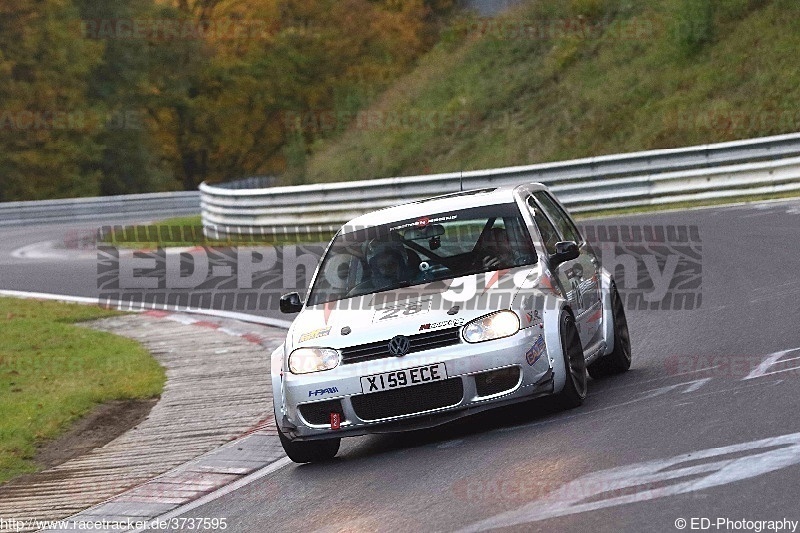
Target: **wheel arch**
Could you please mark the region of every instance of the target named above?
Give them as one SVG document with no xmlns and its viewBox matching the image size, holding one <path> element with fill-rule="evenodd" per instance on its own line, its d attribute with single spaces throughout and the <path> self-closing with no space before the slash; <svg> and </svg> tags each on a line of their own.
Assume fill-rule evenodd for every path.
<svg viewBox="0 0 800 533">
<path fill-rule="evenodd" d="M 283 412 L 284 398 L 282 383 L 282 376 L 284 356 L 285 347 L 285 343 L 283 343 L 271 353 L 271 376 L 272 392 L 273 408 L 276 424 L 280 424 Z"/>
<path fill-rule="evenodd" d="M 565 364 L 563 349 L 561 343 L 561 325 L 560 318 L 562 311 L 566 311 L 575 319 L 574 313 L 567 301 L 560 299 L 555 300 L 556 305 L 550 306 L 546 306 L 543 314 L 545 338 L 545 342 L 547 347 L 547 352 L 553 371 L 553 393 L 556 394 L 562 391 L 566 382 L 566 376 L 567 370 Z"/>
<path fill-rule="evenodd" d="M 601 271 L 601 288 L 602 310 L 603 321 L 602 326 L 602 334 L 605 345 L 603 356 L 609 355 L 614 349 L 614 325 L 612 304 L 611 300 L 612 288 L 616 286 L 613 276 L 603 268 Z"/>
</svg>

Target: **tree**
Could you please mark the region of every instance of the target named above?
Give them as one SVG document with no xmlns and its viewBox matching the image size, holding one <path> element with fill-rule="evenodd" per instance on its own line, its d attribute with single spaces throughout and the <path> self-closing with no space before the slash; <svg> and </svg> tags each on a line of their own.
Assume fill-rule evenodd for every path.
<svg viewBox="0 0 800 533">
<path fill-rule="evenodd" d="M 89 130 L 89 123 L 98 111 L 87 102 L 88 75 L 101 58 L 103 45 L 80 38 L 78 14 L 73 5 L 65 0 L 17 0 L 13 3 L 3 0 L 0 4 L 0 72 L 0 170 L 0 199 L 7 200 L 49 198 L 98 194 L 100 173 L 97 168 L 100 148 Z"/>
<path fill-rule="evenodd" d="M 0 199 L 44 198 L 98 194 L 116 194 L 180 188 L 193 190 L 203 180 L 221 181 L 253 174 L 274 174 L 284 170 L 289 151 L 301 157 L 317 142 L 340 131 L 378 92 L 411 66 L 416 58 L 433 43 L 437 18 L 453 0 L 17 0 L 0 0 L 0 99 L 5 107 L 0 118 Z M 313 116 L 311 127 L 295 128 L 293 117 Z M 319 116 L 334 116 L 334 123 L 320 127 Z M 143 23 L 136 32 L 130 30 L 136 21 Z"/>
<path fill-rule="evenodd" d="M 104 43 L 103 59 L 91 70 L 87 98 L 103 110 L 94 125 L 97 142 L 103 147 L 98 166 L 101 173 L 100 193 L 104 195 L 136 193 L 174 188 L 171 169 L 163 164 L 159 148 L 154 141 L 152 122 L 148 118 L 148 107 L 153 89 L 150 79 L 153 69 L 164 68 L 151 57 L 149 38 L 127 37 L 120 30 L 123 26 L 113 26 L 116 21 L 153 20 L 156 11 L 152 0 L 75 0 L 84 24 L 94 24 L 99 28 L 94 32 L 86 32 L 85 37 Z M 112 24 L 112 32 L 107 35 L 99 27 L 106 23 Z"/>
</svg>

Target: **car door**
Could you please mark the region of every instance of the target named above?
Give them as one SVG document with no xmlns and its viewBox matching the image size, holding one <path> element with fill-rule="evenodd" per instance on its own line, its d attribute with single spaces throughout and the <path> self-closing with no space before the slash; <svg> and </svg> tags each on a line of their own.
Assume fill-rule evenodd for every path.
<svg viewBox="0 0 800 533">
<path fill-rule="evenodd" d="M 577 260 L 572 260 L 559 264 L 554 269 L 550 263 L 551 274 L 555 279 L 562 293 L 567 300 L 576 317 L 583 315 L 583 302 L 572 278 Z M 527 200 L 527 206 L 542 240 L 547 256 L 551 256 L 556 253 L 556 243 L 563 240 L 550 218 L 534 197 L 530 196 Z M 583 335 L 581 338 L 583 343 Z"/>
<path fill-rule="evenodd" d="M 591 247 L 585 240 L 570 217 L 547 191 L 536 191 L 531 194 L 536 203 L 552 223 L 558 233 L 560 241 L 575 241 L 579 249 L 579 257 L 574 260 L 566 262 L 559 266 L 554 273 L 558 278 L 575 313 L 582 344 L 587 347 L 599 337 L 602 313 L 600 291 L 599 261 Z"/>
</svg>

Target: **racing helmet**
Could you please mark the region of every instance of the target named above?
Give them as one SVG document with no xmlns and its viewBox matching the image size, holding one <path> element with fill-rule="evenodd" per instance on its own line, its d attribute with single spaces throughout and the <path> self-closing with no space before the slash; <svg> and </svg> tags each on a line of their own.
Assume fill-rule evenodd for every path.
<svg viewBox="0 0 800 533">
<path fill-rule="evenodd" d="M 395 257 L 401 270 L 405 270 L 408 266 L 408 254 L 402 243 L 395 241 L 388 241 L 377 239 L 371 240 L 368 244 L 366 254 L 367 261 L 370 267 L 375 271 L 377 267 L 377 259 L 384 255 L 391 255 Z"/>
</svg>

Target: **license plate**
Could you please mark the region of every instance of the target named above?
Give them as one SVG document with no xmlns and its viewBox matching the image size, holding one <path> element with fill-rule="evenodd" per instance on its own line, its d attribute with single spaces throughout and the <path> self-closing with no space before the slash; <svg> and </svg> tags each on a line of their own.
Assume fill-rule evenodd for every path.
<svg viewBox="0 0 800 533">
<path fill-rule="evenodd" d="M 446 379 L 447 377 L 445 363 L 437 363 L 424 366 L 400 370 L 378 374 L 361 378 L 362 392 L 365 393 L 375 392 L 415 385 Z"/>
</svg>

